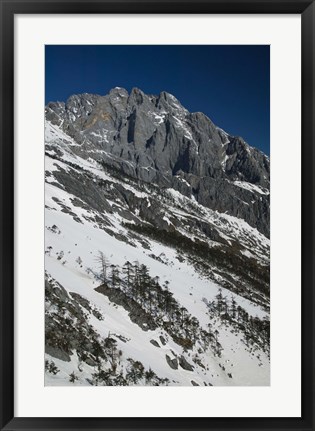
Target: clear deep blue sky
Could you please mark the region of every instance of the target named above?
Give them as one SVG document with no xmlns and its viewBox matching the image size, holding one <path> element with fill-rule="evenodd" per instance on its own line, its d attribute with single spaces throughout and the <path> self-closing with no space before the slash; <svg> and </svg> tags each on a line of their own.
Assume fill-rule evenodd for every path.
<svg viewBox="0 0 315 431">
<path fill-rule="evenodd" d="M 252 146 L 257 147 L 269 155 L 270 105 L 270 65 L 269 46 L 245 45 L 188 45 L 127 46 L 89 45 L 51 45 L 46 47 L 46 85 L 45 102 L 54 101 L 65 101 L 71 94 L 86 93 L 107 94 L 110 89 L 117 86 L 126 88 L 129 92 L 135 86 L 147 93 L 158 94 L 162 91 L 170 92 L 191 112 L 202 111 L 217 125 L 233 135 L 241 136 Z"/>
</svg>

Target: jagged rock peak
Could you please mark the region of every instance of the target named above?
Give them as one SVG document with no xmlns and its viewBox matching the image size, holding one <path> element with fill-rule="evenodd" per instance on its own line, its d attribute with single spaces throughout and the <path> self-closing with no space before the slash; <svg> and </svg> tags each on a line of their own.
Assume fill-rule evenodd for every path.
<svg viewBox="0 0 315 431">
<path fill-rule="evenodd" d="M 204 206 L 242 218 L 268 236 L 269 232 L 269 200 L 270 166 L 269 158 L 260 151 L 248 145 L 242 138 L 233 136 L 218 127 L 202 112 L 189 113 L 171 93 L 163 91 L 158 95 L 150 95 L 135 87 L 129 93 L 125 88 L 115 87 L 105 96 L 85 93 L 71 96 L 65 103 L 49 103 L 46 108 L 46 119 L 57 125 L 77 142 L 77 146 L 72 149 L 84 158 L 92 158 L 120 171 L 122 175 L 128 175 L 142 181 L 154 183 L 161 187 L 170 187 L 189 197 L 193 196 L 198 202 Z"/>
<path fill-rule="evenodd" d="M 128 91 L 124 88 L 120 87 L 116 87 L 112 89 L 111 89 L 109 93 L 109 95 L 113 95 L 119 97 L 128 97 L 129 95 Z"/>
</svg>

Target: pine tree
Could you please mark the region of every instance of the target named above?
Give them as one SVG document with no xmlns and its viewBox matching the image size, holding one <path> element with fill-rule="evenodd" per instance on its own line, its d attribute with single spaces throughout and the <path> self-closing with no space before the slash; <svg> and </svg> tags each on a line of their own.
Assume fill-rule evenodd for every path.
<svg viewBox="0 0 315 431">
<path fill-rule="evenodd" d="M 222 289 L 220 288 L 219 288 L 217 296 L 216 294 L 217 304 L 218 312 L 221 313 L 223 305 L 223 300 Z"/>
<path fill-rule="evenodd" d="M 125 276 L 124 279 L 125 282 L 127 287 L 127 291 L 130 291 L 132 282 L 134 275 L 134 269 L 132 264 L 128 261 L 126 261 L 122 269 L 123 272 Z"/>
<path fill-rule="evenodd" d="M 99 251 L 97 256 L 96 259 L 96 260 L 99 265 L 101 272 L 101 279 L 104 285 L 107 281 L 107 271 L 109 264 L 109 263 L 105 255 L 102 251 Z"/>
<path fill-rule="evenodd" d="M 234 296 L 232 296 L 231 301 L 231 310 L 233 319 L 235 319 L 236 315 L 236 302 Z"/>
<path fill-rule="evenodd" d="M 114 288 L 118 287 L 119 289 L 120 283 L 119 268 L 115 265 L 112 264 L 111 267 L 111 279 L 112 287 Z"/>
</svg>

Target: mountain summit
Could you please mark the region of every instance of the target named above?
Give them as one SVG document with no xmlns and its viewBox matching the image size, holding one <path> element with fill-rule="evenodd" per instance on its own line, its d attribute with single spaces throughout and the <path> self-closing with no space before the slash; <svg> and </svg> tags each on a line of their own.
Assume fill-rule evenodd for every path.
<svg viewBox="0 0 315 431">
<path fill-rule="evenodd" d="M 163 91 L 158 95 L 147 95 L 137 88 L 133 88 L 129 94 L 124 88 L 116 87 L 104 96 L 89 94 L 72 95 L 65 103 L 49 103 L 46 107 L 46 119 L 58 126 L 79 145 L 72 151 L 84 158 L 91 158 L 117 170 L 124 175 L 166 188 L 173 188 L 188 197 L 193 197 L 200 204 L 214 210 L 241 218 L 268 237 L 270 233 L 269 200 L 270 172 L 269 158 L 260 151 L 250 146 L 241 138 L 230 135 L 218 127 L 202 112 L 189 113 L 173 95 Z"/>
</svg>

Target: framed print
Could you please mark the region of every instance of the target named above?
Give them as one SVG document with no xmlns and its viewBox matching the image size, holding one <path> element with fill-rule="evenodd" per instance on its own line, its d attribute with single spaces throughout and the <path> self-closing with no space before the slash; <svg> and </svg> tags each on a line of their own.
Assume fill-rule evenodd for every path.
<svg viewBox="0 0 315 431">
<path fill-rule="evenodd" d="M 280 429 L 313 430 L 313 416 L 313 324 L 313 285 L 314 3 L 310 1 L 248 2 L 115 2 L 1 1 L 1 305 L 1 429 Z"/>
</svg>

